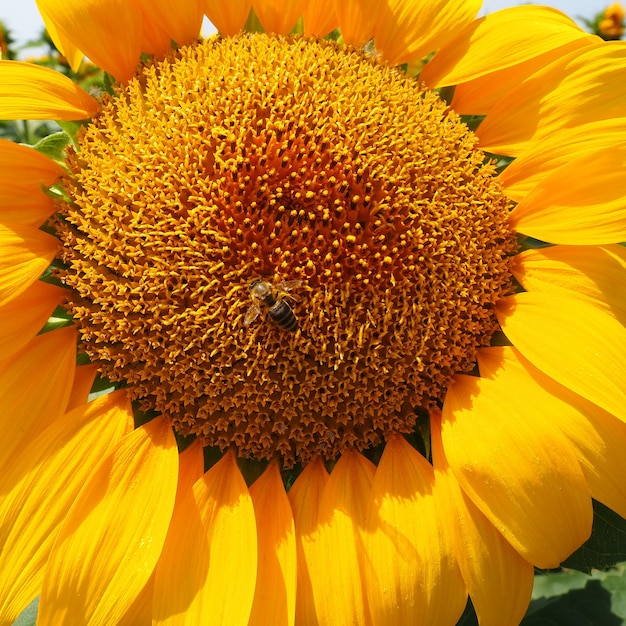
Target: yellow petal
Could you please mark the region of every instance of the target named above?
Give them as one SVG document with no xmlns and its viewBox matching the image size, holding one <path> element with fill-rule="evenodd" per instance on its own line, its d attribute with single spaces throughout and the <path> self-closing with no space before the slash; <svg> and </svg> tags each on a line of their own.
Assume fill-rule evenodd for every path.
<svg viewBox="0 0 626 626">
<path fill-rule="evenodd" d="M 620 117 L 564 129 L 538 141 L 529 143 L 527 150 L 504 169 L 499 176 L 507 195 L 516 202 L 520 202 L 539 183 L 556 170 L 574 159 L 585 156 L 590 159 L 597 150 L 614 146 L 626 142 L 626 117 Z"/>
<path fill-rule="evenodd" d="M 593 518 L 590 491 L 572 445 L 546 416 L 536 397 L 532 397 L 533 387 L 522 378 L 517 387 L 500 380 L 495 381 L 462 375 L 457 377 L 449 389 L 443 406 L 442 439 L 446 456 L 455 476 L 466 494 L 507 540 L 526 560 L 542 568 L 556 567 L 589 537 Z"/>
<path fill-rule="evenodd" d="M 0 341 L 2 358 L 7 358 L 19 350 L 35 337 L 42 328 L 54 310 L 66 298 L 66 291 L 59 287 L 39 281 L 36 281 L 21 294 L 9 302 L 0 306 Z"/>
<path fill-rule="evenodd" d="M 626 329 L 616 319 L 590 304 L 588 300 L 564 297 L 555 294 L 527 292 L 505 298 L 498 305 L 496 311 L 503 330 L 512 343 L 533 365 L 558 382 L 621 419 L 626 421 L 626 341 Z"/>
<path fill-rule="evenodd" d="M 536 398 L 544 415 L 549 415 L 550 420 L 570 441 L 575 450 L 593 497 L 626 517 L 626 484 L 624 480 L 626 473 L 626 425 L 592 403 L 562 386 L 538 370 L 514 348 L 500 347 L 480 350 L 479 361 L 481 374 L 514 386 L 523 378 L 524 389 L 532 388 L 532 397 Z"/>
<path fill-rule="evenodd" d="M 252 0 L 252 5 L 258 18 L 266 32 L 286 35 L 292 30 L 303 11 L 305 0 Z"/>
<path fill-rule="evenodd" d="M 461 489 L 448 464 L 441 439 L 441 414 L 437 411 L 431 414 L 432 451 L 436 482 L 439 487 L 437 503 L 440 511 L 446 515 L 445 523 L 452 535 L 456 558 L 481 626 L 517 626 L 525 614 L 529 604 L 533 587 L 534 571 L 533 565 L 521 557 L 488 520 Z"/>
<path fill-rule="evenodd" d="M 338 21 L 333 3 L 312 2 L 310 1 L 305 3 L 303 9 L 304 35 L 308 36 L 323 37 L 338 28 Z"/>
<path fill-rule="evenodd" d="M 39 278 L 47 268 L 54 257 L 60 243 L 54 237 L 37 229 L 27 226 L 15 226 L 11 228 L 0 225 L 0 306 L 8 302 L 22 293 Z M 1 349 L 0 351 L 0 359 L 3 358 Z"/>
<path fill-rule="evenodd" d="M 315 539 L 318 523 L 318 515 L 322 494 L 329 478 L 328 474 L 321 460 L 318 458 L 308 463 L 291 488 L 288 494 L 294 516 L 297 547 L 297 583 L 296 624 L 305 624 L 309 626 L 317 626 L 318 622 L 315 607 L 311 580 L 310 569 L 314 557 Z"/>
<path fill-rule="evenodd" d="M 75 369 L 76 335 L 74 330 L 69 327 L 37 336 L 20 350 L 0 363 L 0 406 L 5 417 L 3 425 L 3 444 L 0 448 L 0 469 L 9 461 L 11 465 L 16 462 L 14 457 L 21 455 L 21 449 L 29 439 L 52 423 L 65 412 L 72 387 Z"/>
<path fill-rule="evenodd" d="M 176 506 L 177 508 L 193 489 L 193 485 L 201 478 L 204 472 L 204 460 L 203 447 L 197 439 L 180 454 L 180 465 L 176 498 Z"/>
<path fill-rule="evenodd" d="M 76 367 L 71 395 L 68 401 L 67 409 L 68 411 L 87 402 L 98 371 L 96 364 L 81 365 Z"/>
<path fill-rule="evenodd" d="M 620 42 L 602 42 L 564 56 L 533 74 L 499 100 L 476 130 L 481 148 L 495 153 L 516 156 L 522 153 L 532 141 L 536 141 L 562 129 L 623 115 L 623 103 L 626 97 L 626 47 Z"/>
<path fill-rule="evenodd" d="M 267 624 L 286 625 L 294 625 L 296 596 L 296 546 L 294 522 L 290 504 L 285 490 L 277 463 L 273 462 L 252 486 L 250 492 L 256 516 L 259 551 L 256 588 L 249 626 L 267 626 Z"/>
<path fill-rule="evenodd" d="M 450 537 L 443 527 L 436 505 L 434 474 L 432 466 L 400 436 L 388 442 L 380 462 L 372 484 L 371 501 L 364 538 L 367 552 L 367 590 L 374 624 L 411 624 L 416 626 L 455 625 L 465 607 L 467 595 L 454 555 Z"/>
<path fill-rule="evenodd" d="M 426 66 L 419 78 L 431 88 L 460 84 L 528 61 L 581 38 L 598 40 L 581 30 L 570 18 L 555 9 L 539 6 L 518 6 L 491 13 L 454 31 L 454 38 L 447 42 Z"/>
<path fill-rule="evenodd" d="M 124 392 L 118 392 L 81 406 L 62 417 L 22 448 L 11 464 L 2 472 L 3 496 L 0 500 L 0 545 L 4 546 L 0 554 L 0 597 L 3 603 L 0 609 L 0 623 L 11 623 L 28 603 L 40 592 L 45 566 L 60 527 L 70 507 L 93 469 L 117 442 L 133 427 L 132 412 Z"/>
<path fill-rule="evenodd" d="M 310 571 L 317 616 L 319 624 L 330 626 L 337 624 L 364 625 L 371 624 L 371 620 L 364 581 L 365 551 L 361 534 L 366 521 L 369 494 L 376 467 L 363 456 L 353 451 L 345 451 L 333 470 L 324 490 L 319 509 L 318 528 L 309 538 Z"/>
<path fill-rule="evenodd" d="M 141 39 L 141 48 L 142 52 L 162 57 L 172 50 L 172 40 L 170 36 L 154 17 L 149 7 L 146 7 L 142 0 L 129 0 L 138 7 L 141 15 L 142 30 Z"/>
<path fill-rule="evenodd" d="M 192 488 L 194 483 L 202 476 L 204 464 L 203 448 L 198 439 L 191 444 L 179 455 L 179 463 L 178 482 L 174 509 L 177 510 Z M 155 570 L 140 593 L 136 597 L 134 601 L 116 626 L 152 626 L 152 608 L 154 596 Z"/>
<path fill-rule="evenodd" d="M 371 39 L 374 34 L 374 27 L 381 4 L 379 0 L 333 0 L 333 5 L 341 31 L 341 35 L 344 42 L 349 45 L 360 46 Z"/>
<path fill-rule="evenodd" d="M 0 120 L 18 119 L 37 120 L 79 120 L 93 116 L 99 109 L 99 103 L 90 96 L 70 79 L 59 73 L 44 67 L 28 63 L 13 61 L 0 61 Z"/>
<path fill-rule="evenodd" d="M 511 214 L 511 225 L 523 234 L 545 241 L 555 243 L 585 245 L 598 245 L 616 243 L 626 240 L 626 178 L 623 174 L 623 169 L 626 164 L 626 143 L 619 146 L 604 148 L 583 155 L 573 159 L 548 175 L 520 201 Z"/>
<path fill-rule="evenodd" d="M 19 224 L 39 227 L 54 211 L 53 200 L 42 192 L 42 187 L 48 187 L 58 180 L 63 172 L 62 168 L 47 157 L 33 149 L 10 141 L 0 139 L 0 221 L 5 225 Z"/>
<path fill-rule="evenodd" d="M 152 20 L 156 23 L 178 44 L 182 46 L 194 42 L 199 36 L 203 17 L 205 0 L 189 0 L 172 2 L 171 0 L 138 0 L 143 10 L 151 16 Z"/>
<path fill-rule="evenodd" d="M 125 81 L 132 77 L 137 67 L 141 50 L 141 13 L 133 3 L 125 0 L 59 0 L 37 0 L 41 11 L 54 25 L 58 34 L 71 42 L 97 65 L 114 76 L 120 81 Z"/>
<path fill-rule="evenodd" d="M 512 66 L 485 74 L 474 79 L 456 85 L 451 103 L 452 108 L 459 114 L 476 115 L 489 115 L 496 102 L 518 86 L 531 75 L 558 59 L 573 51 L 582 49 L 597 43 L 598 37 L 587 35 L 583 38 L 576 39 L 564 45 Z"/>
<path fill-rule="evenodd" d="M 59 531 L 46 568 L 39 607 L 38 624 L 45 626 L 62 623 L 70 624 L 117 624 L 150 577 L 160 554 L 173 510 L 177 482 L 178 454 L 174 435 L 166 419 L 158 417 L 127 435 L 107 454 L 86 481 Z"/>
<path fill-rule="evenodd" d="M 67 37 L 57 29 L 54 23 L 47 14 L 45 8 L 42 7 L 40 0 L 36 0 L 39 12 L 41 16 L 48 34 L 56 47 L 66 59 L 71 68 L 74 72 L 78 71 L 84 55 L 72 42 L 70 38 Z"/>
<path fill-rule="evenodd" d="M 231 453 L 227 455 L 194 484 L 193 489 L 175 511 L 162 554 L 156 569 L 153 610 L 153 624 L 199 624 L 232 626 L 247 625 L 253 601 L 257 569 L 257 540 L 254 510 L 247 487 Z"/>
<path fill-rule="evenodd" d="M 556 294 L 588 300 L 591 305 L 601 309 L 626 325 L 626 247 L 619 245 L 602 247 L 588 246 L 552 246 L 540 249 L 529 249 L 516 256 L 512 271 L 525 290 L 532 292 L 537 291 Z"/>
<path fill-rule="evenodd" d="M 449 38 L 473 20 L 482 5 L 482 0 L 430 0 L 426 3 L 422 0 L 388 0 L 380 6 L 374 28 L 376 48 L 390 65 L 397 65 L 424 57 L 441 46 Z"/>
<path fill-rule="evenodd" d="M 205 6 L 205 12 L 208 18 L 221 34 L 228 36 L 233 36 L 243 29 L 250 11 L 252 4 L 252 0 L 231 0 L 227 3 L 222 0 L 207 0 Z"/>
</svg>

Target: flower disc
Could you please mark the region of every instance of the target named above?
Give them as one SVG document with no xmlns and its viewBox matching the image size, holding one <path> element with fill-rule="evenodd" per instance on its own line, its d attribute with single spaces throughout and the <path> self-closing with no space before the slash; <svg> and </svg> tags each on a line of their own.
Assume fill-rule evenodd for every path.
<svg viewBox="0 0 626 626">
<path fill-rule="evenodd" d="M 440 406 L 453 374 L 473 369 L 477 347 L 487 345 L 498 326 L 491 306 L 511 290 L 510 259 L 516 241 L 508 225 L 508 202 L 472 133 L 439 96 L 361 52 L 326 41 L 248 35 L 225 39 L 215 38 L 180 49 L 164 60 L 147 64 L 114 98 L 105 98 L 101 112 L 79 135 L 77 152 L 70 154 L 64 188 L 71 202 L 60 203 L 57 230 L 63 243 L 64 281 L 74 292 L 69 306 L 81 333 L 81 347 L 111 380 L 127 380 L 132 396 L 168 417 L 179 434 L 196 434 L 205 444 L 236 448 L 241 455 L 257 458 L 281 457 L 286 465 L 321 454 L 331 458 L 348 446 L 366 449 L 393 433 L 412 431 L 419 410 Z M 291 308 L 298 327 L 295 333 L 276 323 L 271 304 Z M 273 300 L 261 301 L 251 295 L 250 284 L 268 282 Z"/>
</svg>

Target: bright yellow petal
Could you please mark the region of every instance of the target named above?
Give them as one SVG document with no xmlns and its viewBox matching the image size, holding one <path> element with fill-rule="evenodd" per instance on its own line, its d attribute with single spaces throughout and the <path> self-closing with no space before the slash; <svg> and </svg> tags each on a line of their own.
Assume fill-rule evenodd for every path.
<svg viewBox="0 0 626 626">
<path fill-rule="evenodd" d="M 256 525 L 253 506 L 247 487 L 231 453 L 227 455 L 196 482 L 192 490 L 175 511 L 162 554 L 156 570 L 153 610 L 153 624 L 199 624 L 233 626 L 247 626 L 253 601 L 257 570 L 257 544 Z"/>
<path fill-rule="evenodd" d="M 65 412 L 74 379 L 76 346 L 76 333 L 70 327 L 37 336 L 20 350 L 0 363 L 0 403 L 3 419 L 3 444 L 0 448 L 0 469 L 8 462 L 15 463 L 15 457 L 20 455 L 25 442 L 52 423 Z"/>
<path fill-rule="evenodd" d="M 291 488 L 288 494 L 294 516 L 297 546 L 297 583 L 296 624 L 305 624 L 309 626 L 317 626 L 318 622 L 313 595 L 310 568 L 314 558 L 315 540 L 318 523 L 318 515 L 321 498 L 329 477 L 322 461 L 318 459 L 308 463 Z"/>
<path fill-rule="evenodd" d="M 137 0 L 145 12 L 150 14 L 152 20 L 156 23 L 178 44 L 182 46 L 193 42 L 199 37 L 204 11 L 205 0 L 189 0 L 172 2 L 171 0 Z"/>
<path fill-rule="evenodd" d="M 507 297 L 498 304 L 496 311 L 503 330 L 512 343 L 533 365 L 558 382 L 626 422 L 626 328 L 613 317 L 583 299 L 569 298 L 554 294 L 535 292 L 527 292 Z"/>
<path fill-rule="evenodd" d="M 286 625 L 294 625 L 296 596 L 296 575 L 297 571 L 295 531 L 293 516 L 277 463 L 273 462 L 249 490 L 254 506 L 257 523 L 258 542 L 259 546 L 257 580 L 253 605 L 248 626 L 267 626 L 267 624 Z"/>
<path fill-rule="evenodd" d="M 56 307 L 66 298 L 66 291 L 59 287 L 39 281 L 36 281 L 17 297 L 4 305 L 0 305 L 0 341 L 2 358 L 7 358 L 25 346 L 28 342 L 32 340 L 43 327 Z"/>
<path fill-rule="evenodd" d="M 514 275 L 526 291 L 556 294 L 588 300 L 590 304 L 610 314 L 626 326 L 626 247 L 619 245 L 602 247 L 588 246 L 552 246 L 540 249 L 529 249 L 516 256 L 512 271 Z"/>
<path fill-rule="evenodd" d="M 48 34 L 56 47 L 65 57 L 72 70 L 76 72 L 78 70 L 84 56 L 82 52 L 72 43 L 71 39 L 67 37 L 57 29 L 54 23 L 47 14 L 45 8 L 42 7 L 40 0 L 36 0 L 39 12 L 41 16 Z"/>
<path fill-rule="evenodd" d="M 533 565 L 521 557 L 480 511 L 461 489 L 448 464 L 441 439 L 441 414 L 437 410 L 431 417 L 432 449 L 436 483 L 439 487 L 437 503 L 440 511 L 445 513 L 446 519 L 445 524 L 450 530 L 455 548 L 455 555 L 481 626 L 518 626 L 528 607 L 533 587 L 534 571 Z"/>
<path fill-rule="evenodd" d="M 93 116 L 99 109 L 99 103 L 84 91 L 70 79 L 59 73 L 42 66 L 14 61 L 0 61 L 0 120 L 22 119 L 33 120 L 79 120 Z"/>
<path fill-rule="evenodd" d="M 530 76 L 496 103 L 476 131 L 483 149 L 500 154 L 516 156 L 526 150 L 530 142 L 539 140 L 563 129 L 623 115 L 623 103 L 626 98 L 626 46 L 621 42 L 602 42 L 564 56 Z"/>
<path fill-rule="evenodd" d="M 266 32 L 286 35 L 291 31 L 302 14 L 304 5 L 306 0 L 252 0 L 252 5 L 258 18 Z"/>
<path fill-rule="evenodd" d="M 375 47 L 390 65 L 396 65 L 421 58 L 436 50 L 448 39 L 474 19 L 482 4 L 482 0 L 430 0 L 426 3 L 422 0 L 388 0 L 380 5 L 374 28 L 375 32 Z"/>
<path fill-rule="evenodd" d="M 141 42 L 141 48 L 142 52 L 162 57 L 172 50 L 172 40 L 170 36 L 153 16 L 150 7 L 146 7 L 142 0 L 129 0 L 138 7 L 141 14 L 142 29 Z"/>
<path fill-rule="evenodd" d="M 457 377 L 449 389 L 443 407 L 442 438 L 446 456 L 456 478 L 464 491 L 505 538 L 526 560 L 542 568 L 556 567 L 590 536 L 593 516 L 590 491 L 571 443 L 550 421 L 532 395 L 533 385 L 524 385 L 524 378 L 517 387 L 502 382 L 462 375 Z"/>
<path fill-rule="evenodd" d="M 312 1 L 307 1 L 303 8 L 304 35 L 308 36 L 323 37 L 337 28 L 338 28 L 338 21 L 333 3 L 327 3 Z"/>
<path fill-rule="evenodd" d="M 203 448 L 198 439 L 196 440 L 180 454 L 179 459 L 178 483 L 174 508 L 175 512 L 191 490 L 194 483 L 203 475 L 204 461 Z M 154 596 L 155 570 L 140 593 L 136 597 L 134 601 L 116 626 L 152 626 L 152 608 Z"/>
<path fill-rule="evenodd" d="M 122 391 L 83 405 L 59 419 L 26 445 L 2 473 L 3 496 L 0 500 L 0 545 L 4 546 L 0 554 L 0 597 L 3 603 L 0 609 L 0 622 L 4 624 L 12 622 L 28 603 L 40 593 L 45 566 L 60 527 L 75 498 L 94 468 L 109 451 L 133 426 L 131 407 Z"/>
<path fill-rule="evenodd" d="M 38 0 L 41 11 L 55 26 L 58 34 L 71 42 L 97 65 L 114 76 L 120 81 L 125 81 L 132 77 L 137 67 L 141 50 L 141 36 L 142 28 L 140 12 L 133 2 L 126 0 L 60 0 Z"/>
<path fill-rule="evenodd" d="M 333 4 L 343 40 L 347 45 L 360 46 L 371 39 L 374 35 L 374 27 L 381 4 L 379 0 L 333 0 Z"/>
<path fill-rule="evenodd" d="M 623 169 L 626 164 L 626 143 L 622 145 L 598 150 L 573 159 L 542 180 L 514 209 L 511 215 L 511 225 L 522 234 L 553 243 L 584 245 L 598 245 L 616 243 L 626 240 L 626 178 L 623 174 Z"/>
<path fill-rule="evenodd" d="M 68 411 L 86 403 L 88 401 L 90 392 L 98 372 L 96 364 L 81 365 L 76 367 L 71 395 L 68 401 L 67 410 Z"/>
<path fill-rule="evenodd" d="M 235 36 L 244 26 L 252 5 L 252 0 L 229 0 L 227 3 L 222 0 L 206 0 L 205 7 L 205 12 L 208 18 L 221 34 L 227 36 Z"/>
<path fill-rule="evenodd" d="M 33 149 L 10 141 L 0 139 L 0 222 L 5 225 L 18 224 L 38 227 L 54 212 L 53 199 L 42 192 L 42 187 L 48 187 L 58 180 L 63 172 L 62 168 L 47 157 Z"/>
<path fill-rule="evenodd" d="M 180 454 L 180 465 L 175 507 L 178 507 L 193 489 L 193 485 L 201 478 L 204 472 L 204 460 L 203 447 L 198 439 L 191 444 Z"/>
<path fill-rule="evenodd" d="M 320 504 L 317 531 L 309 537 L 310 571 L 318 623 L 324 625 L 349 624 L 354 626 L 371 624 L 371 620 L 364 581 L 365 551 L 361 534 L 366 520 L 369 494 L 376 467 L 363 456 L 353 451 L 346 451 L 335 466 L 327 483 Z"/>
<path fill-rule="evenodd" d="M 529 143 L 527 151 L 514 160 L 499 176 L 508 197 L 519 202 L 551 173 L 575 159 L 585 156 L 591 163 L 594 153 L 603 148 L 608 148 L 626 142 L 626 116 L 582 125 L 577 127 L 564 129 L 538 141 Z"/>
<path fill-rule="evenodd" d="M 411 624 L 417 626 L 443 626 L 456 624 L 465 607 L 467 595 L 453 552 L 451 540 L 444 528 L 436 506 L 434 475 L 432 466 L 402 438 L 398 437 L 387 443 L 372 484 L 371 501 L 364 538 L 367 552 L 367 589 L 374 624 Z"/>
<path fill-rule="evenodd" d="M 489 115 L 494 105 L 509 92 L 516 88 L 531 75 L 558 59 L 576 50 L 580 50 L 596 43 L 599 39 L 591 34 L 583 38 L 575 39 L 569 43 L 507 68 L 496 70 L 455 86 L 451 106 L 458 114 L 477 115 Z"/>
<path fill-rule="evenodd" d="M 127 435 L 109 452 L 85 482 L 59 532 L 48 561 L 39 605 L 38 624 L 44 626 L 60 624 L 116 624 L 140 592 L 151 575 L 160 554 L 173 510 L 178 472 L 178 453 L 174 435 L 166 419 L 158 417 Z"/>
<path fill-rule="evenodd" d="M 426 66 L 419 77 L 431 88 L 460 84 L 528 61 L 581 38 L 597 41 L 597 39 L 581 30 L 570 18 L 555 9 L 539 6 L 518 6 L 491 13 L 454 31 L 455 37 L 446 43 Z"/>
<path fill-rule="evenodd" d="M 558 429 L 568 437 L 576 452 L 593 497 L 626 517 L 626 484 L 624 480 L 626 473 L 626 425 L 595 405 L 567 389 L 539 371 L 514 348 L 499 347 L 480 350 L 479 361 L 481 374 L 513 386 L 518 385 L 520 380 L 524 389 L 532 388 L 532 396 L 538 403 L 542 411 Z"/>
<path fill-rule="evenodd" d="M 0 225 L 0 307 L 22 293 L 39 278 L 47 268 L 54 257 L 59 244 L 56 238 L 32 227 L 26 226 L 15 226 L 11 228 Z M 0 351 L 0 359 L 3 358 L 1 349 Z"/>
</svg>

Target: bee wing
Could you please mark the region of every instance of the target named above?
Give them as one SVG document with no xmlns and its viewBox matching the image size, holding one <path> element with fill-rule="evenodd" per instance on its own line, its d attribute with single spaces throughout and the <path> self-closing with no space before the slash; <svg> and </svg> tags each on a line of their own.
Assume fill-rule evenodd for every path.
<svg viewBox="0 0 626 626">
<path fill-rule="evenodd" d="M 290 290 L 298 287 L 302 284 L 302 280 L 291 280 L 287 281 L 280 281 L 277 286 L 279 290 L 286 291 L 290 291 Z"/>
<path fill-rule="evenodd" d="M 252 304 L 247 311 L 244 318 L 244 325 L 247 326 L 251 324 L 258 316 L 261 312 L 261 310 L 256 304 Z"/>
</svg>

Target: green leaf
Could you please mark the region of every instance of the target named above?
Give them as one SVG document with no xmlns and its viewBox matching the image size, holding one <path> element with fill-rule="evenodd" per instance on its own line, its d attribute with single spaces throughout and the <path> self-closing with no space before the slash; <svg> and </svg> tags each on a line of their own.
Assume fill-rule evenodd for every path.
<svg viewBox="0 0 626 626">
<path fill-rule="evenodd" d="M 70 138 L 65 132 L 61 131 L 49 135 L 40 140 L 34 145 L 34 149 L 47 156 L 55 161 L 61 162 L 64 160 L 66 148 L 70 140 Z"/>
<path fill-rule="evenodd" d="M 526 616 L 522 622 L 522 626 L 621 626 L 626 615 L 626 580 L 623 567 L 609 572 L 596 572 L 591 578 L 578 572 L 558 572 L 536 577 L 533 595 L 536 599 L 531 604 Z"/>
<path fill-rule="evenodd" d="M 594 569 L 605 569 L 611 567 L 620 562 L 626 561 L 626 520 L 601 503 L 594 501 L 594 517 L 592 534 L 589 540 L 563 563 L 564 567 L 590 573 Z"/>
</svg>

